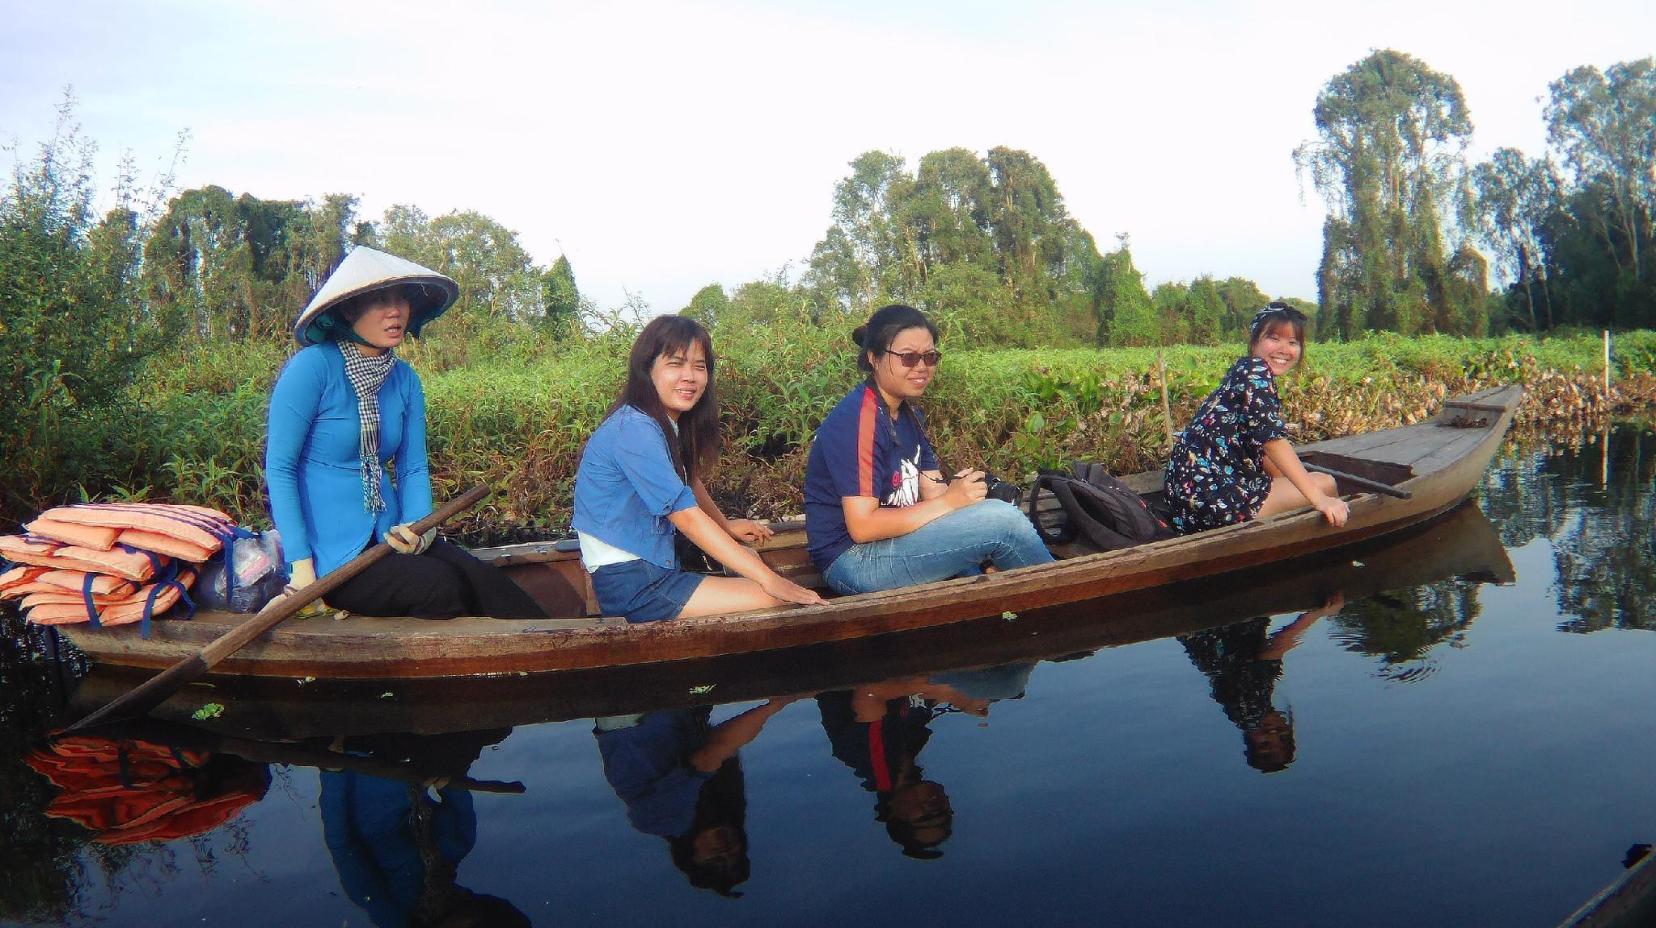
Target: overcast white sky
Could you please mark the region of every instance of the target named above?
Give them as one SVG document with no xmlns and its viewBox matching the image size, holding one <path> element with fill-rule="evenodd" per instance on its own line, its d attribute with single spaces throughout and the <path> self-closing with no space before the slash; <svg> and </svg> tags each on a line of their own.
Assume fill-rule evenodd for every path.
<svg viewBox="0 0 1656 928">
<path fill-rule="evenodd" d="M 1508 144 L 1538 155 L 1546 144 L 1541 112 L 1547 83 L 1579 64 L 1607 65 L 1656 53 L 1656 2 L 1609 0 L 1483 3 L 1424 0 L 1373 2 L 1016 2 L 867 0 L 581 3 L 267 2 L 0 2 L 0 139 L 19 142 L 25 158 L 48 136 L 63 87 L 73 84 L 85 133 L 99 143 L 102 187 L 110 186 L 120 152 L 131 151 L 147 175 L 160 169 L 180 129 L 191 133 L 179 188 L 212 184 L 270 199 L 355 194 L 367 219 L 395 203 L 413 203 L 431 214 L 474 208 L 513 229 L 541 265 L 567 253 L 583 292 L 609 307 L 636 293 L 659 311 L 675 311 L 709 281 L 731 287 L 803 261 L 829 224 L 832 189 L 859 152 L 882 148 L 910 159 L 951 146 L 1024 148 L 1048 165 L 1073 214 L 1107 251 L 1124 232 L 1149 285 L 1206 274 L 1250 276 L 1274 294 L 1314 298 L 1323 204 L 1297 180 L 1290 151 L 1314 133 L 1310 108 L 1325 82 L 1376 47 L 1402 50 L 1460 81 L 1475 124 L 1474 157 Z"/>
</svg>

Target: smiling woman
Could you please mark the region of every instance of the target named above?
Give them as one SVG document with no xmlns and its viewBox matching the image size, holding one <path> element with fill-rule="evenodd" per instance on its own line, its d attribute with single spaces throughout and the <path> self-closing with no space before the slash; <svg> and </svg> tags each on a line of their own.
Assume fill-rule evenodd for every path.
<svg viewBox="0 0 1656 928">
<path fill-rule="evenodd" d="M 984 472 L 966 468 L 946 482 L 914 401 L 925 393 L 943 358 L 936 345 L 938 329 L 924 314 L 909 305 L 893 304 L 880 309 L 851 335 L 858 348 L 858 366 L 868 377 L 834 407 L 815 434 L 807 464 L 805 498 L 810 555 L 830 587 L 843 594 L 872 592 L 979 573 L 983 564 L 1006 570 L 1053 560 L 1031 524 L 1012 504 L 988 498 Z"/>
<path fill-rule="evenodd" d="M 1288 441 L 1275 381 L 1297 365 L 1303 355 L 1306 315 L 1285 303 L 1274 301 L 1256 313 L 1250 325 L 1249 354 L 1237 361 L 1201 406 L 1192 422 L 1176 439 L 1166 471 L 1165 485 L 1174 527 L 1185 533 L 1237 523 L 1310 505 L 1335 526 L 1345 525 L 1350 508 L 1339 496 L 1332 476 L 1308 473 Z"/>
<path fill-rule="evenodd" d="M 711 499 L 699 475 L 718 453 L 718 406 L 713 380 L 716 360 L 708 330 L 689 317 L 660 316 L 644 326 L 629 352 L 627 381 L 620 397 L 584 447 L 575 483 L 573 523 L 600 608 L 607 615 L 622 615 L 630 622 L 647 622 L 767 608 L 788 603 L 810 605 L 822 602 L 818 595 L 776 574 L 746 544 L 770 537 L 770 528 L 746 519 L 729 520 Z M 742 578 L 712 577 L 680 570 L 673 541 L 679 531 Z"/>
</svg>

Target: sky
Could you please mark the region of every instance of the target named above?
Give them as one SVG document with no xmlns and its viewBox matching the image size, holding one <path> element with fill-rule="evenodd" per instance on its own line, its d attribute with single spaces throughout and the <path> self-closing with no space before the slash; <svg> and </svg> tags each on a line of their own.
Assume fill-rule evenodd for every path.
<svg viewBox="0 0 1656 928">
<path fill-rule="evenodd" d="M 271 200 L 354 194 L 363 218 L 377 219 L 390 204 L 414 204 L 430 215 L 475 209 L 513 230 L 539 265 L 567 255 L 583 293 L 605 308 L 640 299 L 657 312 L 678 311 L 700 287 L 799 273 L 830 223 L 833 188 L 860 153 L 877 148 L 909 159 L 957 145 L 980 153 L 999 145 L 1028 151 L 1047 165 L 1072 214 L 1106 252 L 1125 234 L 1148 287 L 1203 275 L 1250 277 L 1273 295 L 1315 298 L 1324 203 L 1296 174 L 1291 151 L 1315 135 L 1311 107 L 1328 80 L 1379 47 L 1403 51 L 1459 81 L 1475 124 L 1473 159 L 1506 145 L 1542 154 L 1547 83 L 1582 64 L 1600 67 L 1656 54 L 1656 3 L 1615 0 L 1483 3 L 1430 0 L 1337 3 L 900 0 L 664 2 L 316 2 L 0 0 L 0 140 L 8 168 L 49 138 L 64 89 L 72 86 L 83 134 L 98 143 L 101 187 L 112 188 L 121 154 L 130 153 L 144 179 L 163 174 L 182 131 L 189 135 L 174 183 L 179 190 L 210 184 Z"/>
</svg>

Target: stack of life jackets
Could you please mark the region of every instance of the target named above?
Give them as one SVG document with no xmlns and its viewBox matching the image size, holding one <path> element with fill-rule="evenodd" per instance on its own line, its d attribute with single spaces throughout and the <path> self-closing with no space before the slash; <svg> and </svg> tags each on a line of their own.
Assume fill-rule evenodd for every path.
<svg viewBox="0 0 1656 928">
<path fill-rule="evenodd" d="M 268 767 L 226 755 L 197 750 L 178 749 L 149 741 L 80 736 L 61 739 L 24 757 L 25 762 L 61 791 L 46 809 L 48 816 L 70 819 L 94 832 L 94 840 L 110 846 L 194 836 L 218 826 L 264 796 L 270 781 Z"/>
<path fill-rule="evenodd" d="M 56 507 L 25 526 L 27 535 L 0 536 L 0 558 L 14 566 L 0 574 L 0 599 L 19 600 L 29 622 L 46 625 L 90 622 L 94 627 L 140 622 L 143 636 L 148 637 L 150 620 L 183 602 L 193 616 L 194 604 L 188 594 L 202 564 L 234 538 L 247 536 L 224 513 L 203 507 L 144 503 L 111 503 Z"/>
</svg>

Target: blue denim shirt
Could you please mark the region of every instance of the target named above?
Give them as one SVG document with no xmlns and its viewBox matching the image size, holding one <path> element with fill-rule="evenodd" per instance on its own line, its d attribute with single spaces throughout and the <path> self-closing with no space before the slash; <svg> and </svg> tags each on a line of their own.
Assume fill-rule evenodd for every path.
<svg viewBox="0 0 1656 928">
<path fill-rule="evenodd" d="M 695 494 L 674 469 L 665 434 L 655 420 L 633 406 L 624 406 L 606 419 L 589 439 L 583 451 L 575 482 L 573 527 L 664 569 L 678 569 L 673 541 L 675 530 L 667 516 L 697 506 Z"/>
</svg>

